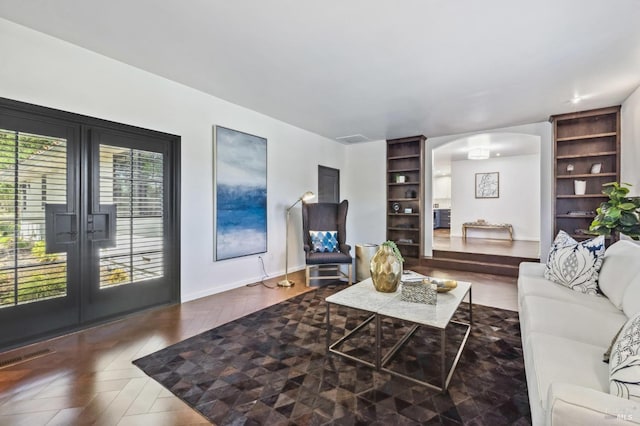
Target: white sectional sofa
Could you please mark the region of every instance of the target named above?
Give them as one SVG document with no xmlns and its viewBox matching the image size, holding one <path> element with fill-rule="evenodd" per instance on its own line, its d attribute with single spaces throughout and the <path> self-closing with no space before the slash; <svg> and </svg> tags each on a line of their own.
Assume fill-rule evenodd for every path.
<svg viewBox="0 0 640 426">
<path fill-rule="evenodd" d="M 609 365 L 603 362 L 603 355 L 609 347 L 614 337 L 629 318 L 640 311 L 640 246 L 628 241 L 619 241 L 606 250 L 598 280 L 599 286 L 605 295 L 587 295 L 555 283 L 544 278 L 545 265 L 536 263 L 522 263 L 519 270 L 518 287 L 519 310 L 526 374 L 533 425 L 595 425 L 640 424 L 640 402 L 622 398 L 610 394 Z"/>
</svg>

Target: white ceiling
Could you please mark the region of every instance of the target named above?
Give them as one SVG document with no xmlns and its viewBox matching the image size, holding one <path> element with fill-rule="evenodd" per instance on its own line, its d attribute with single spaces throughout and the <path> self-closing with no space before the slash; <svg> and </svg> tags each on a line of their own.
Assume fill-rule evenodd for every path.
<svg viewBox="0 0 640 426">
<path fill-rule="evenodd" d="M 543 121 L 552 114 L 620 104 L 640 83 L 640 0 L 483 0 L 322 0 L 253 0 L 0 0 L 0 16 L 330 138 L 359 134 L 373 140 L 421 134 L 431 137 Z M 568 101 L 575 96 L 585 97 L 577 106 Z"/>
<path fill-rule="evenodd" d="M 490 158 L 501 158 L 514 156 L 538 154 L 540 151 L 540 145 L 541 137 L 532 135 L 515 133 L 480 133 L 472 135 L 465 136 L 433 149 L 433 176 L 446 176 L 451 174 L 451 161 L 457 161 L 468 160 L 468 154 L 469 150 L 475 147 L 483 147 L 489 149 L 490 153 Z"/>
</svg>

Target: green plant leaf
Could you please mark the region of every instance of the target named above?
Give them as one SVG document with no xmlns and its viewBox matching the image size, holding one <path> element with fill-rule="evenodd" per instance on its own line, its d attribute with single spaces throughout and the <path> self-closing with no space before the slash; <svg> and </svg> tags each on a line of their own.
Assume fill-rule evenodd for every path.
<svg viewBox="0 0 640 426">
<path fill-rule="evenodd" d="M 636 207 L 634 203 L 630 202 L 623 202 L 617 207 L 620 209 L 626 211 L 631 211 L 635 210 Z"/>
<path fill-rule="evenodd" d="M 624 226 L 625 227 L 630 227 L 637 223 L 638 222 L 638 218 L 637 217 L 634 213 L 624 212 L 623 212 L 620 218 L 620 224 Z"/>
</svg>

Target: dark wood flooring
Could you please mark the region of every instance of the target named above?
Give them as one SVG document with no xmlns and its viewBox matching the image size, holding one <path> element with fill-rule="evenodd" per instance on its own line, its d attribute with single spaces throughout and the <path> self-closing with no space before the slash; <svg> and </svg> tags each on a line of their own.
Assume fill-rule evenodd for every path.
<svg viewBox="0 0 640 426">
<path fill-rule="evenodd" d="M 281 301 L 310 290 L 303 285 L 303 271 L 289 275 L 299 283 L 292 288 L 243 287 L 178 305 L 160 308 L 137 314 L 121 320 L 0 354 L 0 362 L 26 354 L 49 349 L 52 353 L 29 361 L 0 368 L 0 425 L 65 425 L 82 424 L 127 425 L 177 425 L 208 424 L 206 420 L 132 364 L 131 361 L 215 327 Z M 418 267 L 419 272 L 433 276 L 452 277 L 473 283 L 473 302 L 513 310 L 517 309 L 516 287 L 514 278 Z M 282 277 L 275 277 L 266 282 L 273 286 Z"/>
</svg>

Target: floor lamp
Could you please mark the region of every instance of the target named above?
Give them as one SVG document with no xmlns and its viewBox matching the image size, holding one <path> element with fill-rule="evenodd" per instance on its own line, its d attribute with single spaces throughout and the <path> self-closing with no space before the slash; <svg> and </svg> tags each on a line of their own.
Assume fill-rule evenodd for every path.
<svg viewBox="0 0 640 426">
<path fill-rule="evenodd" d="M 307 191 L 299 198 L 291 206 L 286 209 L 286 222 L 285 259 L 285 279 L 278 282 L 278 286 L 283 287 L 292 287 L 294 284 L 294 282 L 288 279 L 288 233 L 290 217 L 290 213 L 291 209 L 301 201 L 305 202 L 314 198 L 315 194 L 311 191 Z"/>
</svg>

